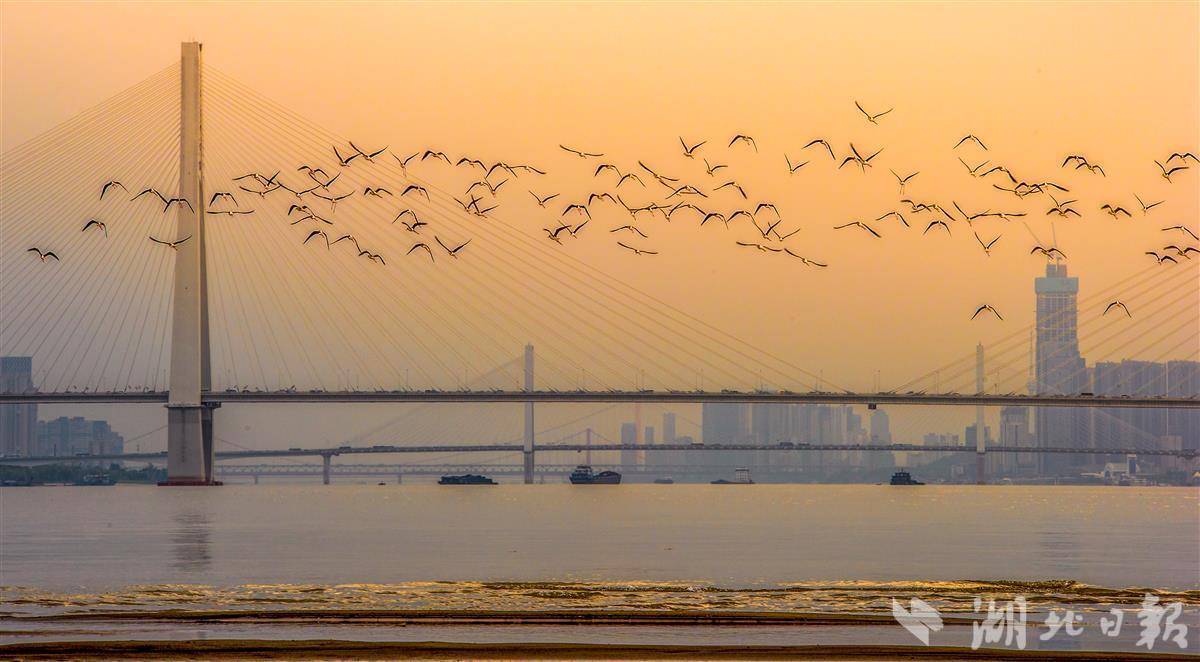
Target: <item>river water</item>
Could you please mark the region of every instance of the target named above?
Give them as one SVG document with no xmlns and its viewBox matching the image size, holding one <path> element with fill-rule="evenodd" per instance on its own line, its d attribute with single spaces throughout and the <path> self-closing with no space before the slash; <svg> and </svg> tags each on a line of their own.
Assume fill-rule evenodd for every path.
<svg viewBox="0 0 1200 662">
<path fill-rule="evenodd" d="M 1066 608 L 1096 615 L 1114 606 L 1136 610 L 1147 591 L 1185 605 L 1192 621 L 1200 604 L 1200 490 L 1193 488 L 1006 486 L 749 485 L 494 486 L 265 484 L 208 488 L 160 488 L 149 486 L 4 488 L 0 493 L 0 599 L 8 616 L 0 634 L 20 632 L 12 617 L 112 610 L 490 609 L 495 610 L 610 609 L 890 613 L 891 598 L 921 597 L 945 613 L 971 614 L 974 598 L 1025 596 L 1035 610 Z"/>
</svg>

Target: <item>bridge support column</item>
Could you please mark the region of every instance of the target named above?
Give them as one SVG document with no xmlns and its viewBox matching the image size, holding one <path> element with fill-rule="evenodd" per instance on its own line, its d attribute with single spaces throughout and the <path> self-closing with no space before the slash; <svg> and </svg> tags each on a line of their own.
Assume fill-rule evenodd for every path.
<svg viewBox="0 0 1200 662">
<path fill-rule="evenodd" d="M 535 455 L 534 446 L 534 405 L 533 401 L 527 401 L 524 406 L 524 446 L 523 450 L 524 470 L 524 484 L 530 484 L 534 482 Z M 528 392 L 534 390 L 534 348 L 532 344 L 526 344 L 524 355 L 524 390 Z"/>
<path fill-rule="evenodd" d="M 322 468 L 322 479 L 324 485 L 330 485 L 331 469 L 331 463 L 332 455 L 326 454 L 322 456 L 323 465 Z"/>
<path fill-rule="evenodd" d="M 174 205 L 178 225 L 174 240 L 184 240 L 175 250 L 172 330 L 168 406 L 168 479 L 161 485 L 217 485 L 213 471 L 213 408 L 202 403 L 202 393 L 210 388 L 210 375 L 204 227 L 203 222 L 205 203 L 202 178 L 201 43 L 186 42 L 181 45 L 180 140 L 180 172 L 178 197 L 187 201 L 186 205 Z"/>
</svg>

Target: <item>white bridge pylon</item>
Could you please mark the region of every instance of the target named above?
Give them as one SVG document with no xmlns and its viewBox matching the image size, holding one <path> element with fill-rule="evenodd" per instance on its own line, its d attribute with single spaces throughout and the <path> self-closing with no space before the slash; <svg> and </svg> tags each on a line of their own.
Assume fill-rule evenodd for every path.
<svg viewBox="0 0 1200 662">
<path fill-rule="evenodd" d="M 179 195 L 188 205 L 176 205 L 177 235 L 173 241 L 182 241 L 175 248 L 173 304 L 168 408 L 168 479 L 162 485 L 214 485 L 213 405 L 202 402 L 202 393 L 210 389 L 211 381 L 204 216 L 201 43 L 185 42 L 181 44 L 180 107 L 180 162 Z"/>
</svg>

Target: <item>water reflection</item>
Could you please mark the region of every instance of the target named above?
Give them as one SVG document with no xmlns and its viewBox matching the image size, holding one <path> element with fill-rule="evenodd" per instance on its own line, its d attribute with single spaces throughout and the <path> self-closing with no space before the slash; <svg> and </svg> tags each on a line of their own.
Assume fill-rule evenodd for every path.
<svg viewBox="0 0 1200 662">
<path fill-rule="evenodd" d="M 198 509 L 188 508 L 172 514 L 171 544 L 173 559 L 173 566 L 176 570 L 187 573 L 202 573 L 207 571 L 211 564 L 211 519 L 208 513 Z"/>
</svg>

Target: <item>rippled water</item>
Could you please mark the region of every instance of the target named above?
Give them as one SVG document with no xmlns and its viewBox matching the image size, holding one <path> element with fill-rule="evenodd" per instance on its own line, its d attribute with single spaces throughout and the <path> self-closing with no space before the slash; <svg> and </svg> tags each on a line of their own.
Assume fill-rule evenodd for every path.
<svg viewBox="0 0 1200 662">
<path fill-rule="evenodd" d="M 1200 605 L 1200 501 L 1194 488 L 1174 488 L 758 485 L 752 486 L 675 485 L 450 487 L 431 485 L 263 485 L 165 489 L 147 486 L 6 488 L 0 493 L 0 597 L 9 612 L 46 614 L 101 609 L 347 609 L 682 609 L 853 612 L 887 612 L 891 597 L 919 596 L 948 611 L 971 611 L 974 596 L 1026 596 L 1038 606 L 1071 605 L 1083 610 L 1106 610 L 1109 605 L 1136 605 L 1148 588 L 1168 600 Z"/>
</svg>

